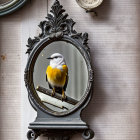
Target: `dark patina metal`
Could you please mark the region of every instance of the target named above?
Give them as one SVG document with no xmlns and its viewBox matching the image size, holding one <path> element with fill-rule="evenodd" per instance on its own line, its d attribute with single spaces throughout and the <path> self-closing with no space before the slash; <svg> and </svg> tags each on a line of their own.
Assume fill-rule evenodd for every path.
<svg viewBox="0 0 140 140">
<path fill-rule="evenodd" d="M 75 23 L 72 19 L 68 19 L 68 14 L 63 13 L 65 12 L 65 11 L 62 6 L 59 2 L 60 1 L 56 0 L 52 7 L 51 8 L 51 14 L 48 14 L 46 18 L 47 20 L 40 22 L 39 27 L 40 27 L 42 31 L 41 33 L 38 37 L 34 37 L 34 39 L 29 38 L 27 48 L 28 46 L 27 52 L 29 56 L 27 64 L 25 71 L 25 84 L 27 88 L 28 92 L 29 100 L 32 106 L 37 112 L 37 116 L 36 120 L 32 123 L 30 123 L 29 128 L 30 129 L 27 135 L 27 136 L 29 140 L 33 140 L 35 139 L 42 134 L 50 138 L 51 139 L 59 139 L 63 140 L 65 139 L 69 139 L 69 135 L 71 136 L 72 133 L 82 132 L 83 134 L 82 136 L 86 139 L 91 139 L 94 135 L 93 131 L 91 131 L 86 123 L 81 120 L 80 115 L 82 110 L 86 107 L 89 102 L 91 98 L 91 89 L 93 81 L 93 71 L 91 66 L 90 51 L 87 41 L 88 41 L 88 35 L 87 33 L 81 34 L 83 33 L 77 33 L 73 28 L 73 27 Z M 48 45 L 55 41 L 64 41 L 73 44 L 80 52 L 84 58 L 87 65 L 88 73 L 88 80 L 87 87 L 85 93 L 82 98 L 75 106 L 75 107 L 67 111 L 63 112 L 56 112 L 50 109 L 43 104 L 39 98 L 36 92 L 36 90 L 33 83 L 33 69 L 37 58 L 41 51 Z"/>
</svg>

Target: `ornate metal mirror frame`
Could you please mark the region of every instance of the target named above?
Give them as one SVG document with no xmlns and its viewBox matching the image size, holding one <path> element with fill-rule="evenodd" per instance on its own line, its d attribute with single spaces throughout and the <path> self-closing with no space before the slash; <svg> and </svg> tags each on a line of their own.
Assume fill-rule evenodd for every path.
<svg viewBox="0 0 140 140">
<path fill-rule="evenodd" d="M 27 48 L 28 46 L 27 52 L 29 56 L 27 64 L 25 71 L 25 84 L 28 91 L 28 94 L 29 100 L 32 106 L 37 112 L 37 116 L 36 120 L 32 123 L 30 123 L 29 128 L 30 129 L 27 134 L 27 136 L 29 140 L 33 140 L 35 139 L 42 134 L 54 140 L 55 139 L 61 139 L 59 140 L 69 139 L 69 138 L 73 133 L 77 133 L 81 132 L 84 139 L 91 139 L 94 135 L 93 131 L 89 129 L 89 127 L 86 123 L 81 120 L 80 115 L 82 110 L 86 107 L 90 100 L 92 95 L 91 91 L 93 80 L 93 72 L 91 64 L 90 51 L 87 41 L 88 41 L 88 35 L 87 33 L 81 34 L 83 33 L 77 33 L 73 28 L 73 27 L 75 23 L 72 19 L 68 19 L 68 14 L 64 14 L 65 10 L 64 11 L 62 4 L 61 6 L 58 0 L 56 0 L 50 10 L 51 14 L 48 14 L 46 18 L 48 20 L 42 21 L 40 22 L 39 27 L 41 28 L 42 32 L 39 36 L 34 38 L 34 39 L 29 38 Z M 40 53 L 44 48 L 46 46 L 55 41 L 63 41 L 68 42 L 74 45 L 79 51 L 82 55 L 86 63 L 88 71 L 88 81 L 86 90 L 84 95 L 80 101 L 75 105 L 75 107 L 67 111 L 61 112 L 55 112 L 43 105 L 36 93 L 36 89 L 34 88 L 33 81 L 33 68 L 35 64 L 37 58 Z"/>
<path fill-rule="evenodd" d="M 8 0 L 10 1 L 0 4 L 0 16 L 6 15 L 13 12 L 24 5 L 27 0 Z"/>
</svg>

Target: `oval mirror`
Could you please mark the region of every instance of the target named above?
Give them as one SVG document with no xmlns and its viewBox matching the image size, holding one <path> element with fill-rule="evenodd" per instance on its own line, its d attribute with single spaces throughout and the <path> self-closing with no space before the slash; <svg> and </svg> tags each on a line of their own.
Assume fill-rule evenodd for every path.
<svg viewBox="0 0 140 140">
<path fill-rule="evenodd" d="M 35 64 L 33 70 L 33 80 L 34 86 L 39 97 L 42 103 L 49 109 L 53 111 L 60 112 L 64 112 L 69 110 L 75 107 L 77 103 L 81 100 L 86 90 L 88 81 L 88 72 L 86 62 L 84 58 L 77 48 L 72 44 L 64 41 L 55 41 L 46 46 L 39 54 L 35 62 Z M 66 65 L 68 70 L 68 71 L 65 76 L 65 73 L 64 75 L 65 67 L 63 68 L 64 65 Z M 59 59 L 59 55 L 57 57 L 57 54 L 60 54 L 63 56 L 64 60 L 60 58 Z M 63 90 L 64 90 L 65 97 L 63 97 L 62 89 Z M 47 74 L 47 68 L 50 67 L 50 71 L 49 69 Z M 53 96 L 53 90 L 51 89 L 54 89 L 56 93 L 55 92 Z M 56 56 L 51 58 L 52 54 Z M 64 81 L 65 84 L 63 84 L 63 79 Z M 50 91 L 47 92 L 48 88 Z M 52 59 L 47 59 L 48 57 Z M 64 62 L 65 64 L 63 64 L 63 60 Z M 49 76 L 51 76 L 50 78 L 49 80 Z M 47 76 L 48 78 L 45 77 Z"/>
<path fill-rule="evenodd" d="M 0 0 L 0 16 L 2 16 L 13 12 L 24 5 L 27 0 Z"/>
<path fill-rule="evenodd" d="M 27 64 L 25 71 L 25 82 L 29 95 L 29 100 L 34 108 L 50 114 L 56 116 L 62 116 L 67 115 L 73 112 L 78 110 L 82 110 L 87 104 L 91 98 L 91 94 L 90 92 L 92 84 L 93 78 L 93 74 L 90 57 L 90 52 L 87 41 L 88 41 L 88 33 L 77 33 L 73 28 L 75 22 L 71 19 L 67 19 L 68 14 L 63 14 L 65 10 L 62 9 L 62 7 L 57 0 L 52 7 L 51 14 L 48 14 L 47 21 L 41 21 L 39 25 L 42 31 L 41 34 L 33 39 L 29 38 L 27 48 L 28 46 L 27 52 L 29 56 Z"/>
</svg>

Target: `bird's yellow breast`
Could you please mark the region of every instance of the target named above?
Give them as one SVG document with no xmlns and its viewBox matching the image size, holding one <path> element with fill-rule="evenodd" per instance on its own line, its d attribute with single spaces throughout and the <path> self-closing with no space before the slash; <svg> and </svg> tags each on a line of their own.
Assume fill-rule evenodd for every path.
<svg viewBox="0 0 140 140">
<path fill-rule="evenodd" d="M 64 86 L 66 81 L 66 77 L 68 73 L 68 69 L 66 65 L 63 65 L 62 68 L 63 69 L 53 68 L 49 65 L 47 68 L 46 72 L 48 81 L 49 81 L 49 83 L 55 86 L 62 87 Z"/>
</svg>

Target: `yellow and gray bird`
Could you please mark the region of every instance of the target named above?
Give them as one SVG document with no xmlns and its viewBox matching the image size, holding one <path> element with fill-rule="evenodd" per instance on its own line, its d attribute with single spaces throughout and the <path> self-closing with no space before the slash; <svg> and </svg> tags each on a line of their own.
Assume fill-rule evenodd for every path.
<svg viewBox="0 0 140 140">
<path fill-rule="evenodd" d="M 62 94 L 62 101 L 66 99 L 65 91 L 66 91 L 68 80 L 68 68 L 67 66 L 64 58 L 63 55 L 62 55 L 58 53 L 56 53 L 52 54 L 49 58 L 46 58 L 50 60 L 50 65 L 47 67 L 46 72 L 46 80 L 48 83 L 50 88 L 53 90 L 52 95 L 53 97 L 55 94 L 55 92 Z"/>
</svg>

